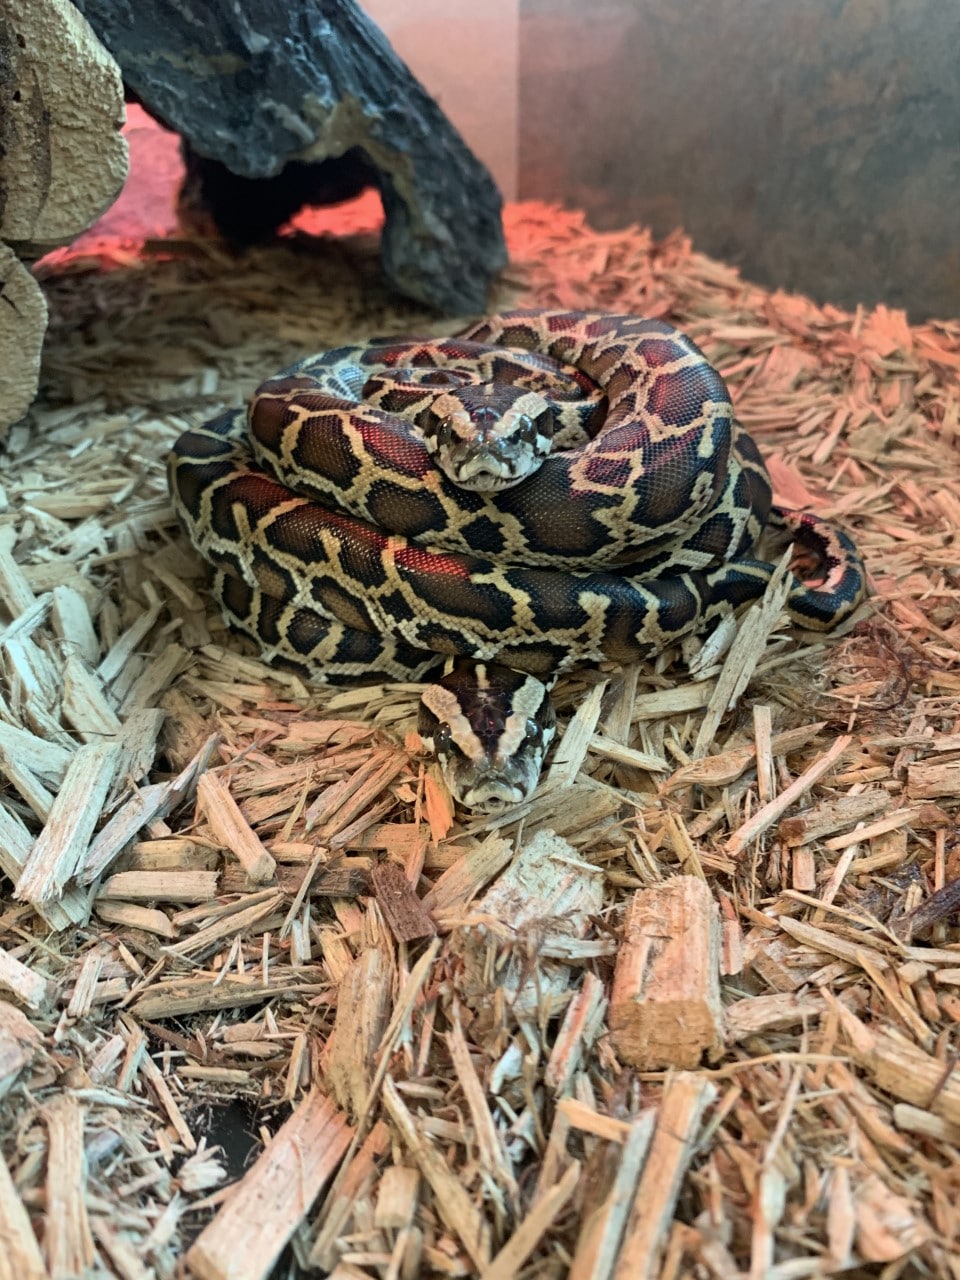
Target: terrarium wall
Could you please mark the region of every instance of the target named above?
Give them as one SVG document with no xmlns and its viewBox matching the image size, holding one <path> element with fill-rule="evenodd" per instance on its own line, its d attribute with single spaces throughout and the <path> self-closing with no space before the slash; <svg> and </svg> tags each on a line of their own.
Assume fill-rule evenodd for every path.
<svg viewBox="0 0 960 1280">
<path fill-rule="evenodd" d="M 747 277 L 847 306 L 880 301 L 907 308 L 913 320 L 960 311 L 960 83 L 955 56 L 960 43 L 960 8 L 942 0 L 490 0 L 481 8 L 467 0 L 368 0 L 366 7 L 497 178 L 506 197 L 553 199 L 586 210 L 594 226 L 613 228 L 637 220 L 661 235 L 683 225 L 701 250 L 741 266 Z"/>
</svg>

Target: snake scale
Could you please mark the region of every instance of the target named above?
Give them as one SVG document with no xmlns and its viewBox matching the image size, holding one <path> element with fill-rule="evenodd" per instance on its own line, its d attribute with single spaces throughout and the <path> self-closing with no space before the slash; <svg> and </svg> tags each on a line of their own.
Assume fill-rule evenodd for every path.
<svg viewBox="0 0 960 1280">
<path fill-rule="evenodd" d="M 685 637 L 706 633 L 722 618 L 762 595 L 781 550 L 793 542 L 795 567 L 814 563 L 813 582 L 795 577 L 786 608 L 794 622 L 826 631 L 848 618 L 865 594 L 865 570 L 847 535 L 811 514 L 774 509 L 768 476 L 756 445 L 735 418 L 724 382 L 690 338 L 663 321 L 623 315 L 543 310 L 504 312 L 447 339 L 379 339 L 310 356 L 260 386 L 246 412 L 230 411 L 179 437 L 168 469 L 174 505 L 192 543 L 214 568 L 214 593 L 228 622 L 257 639 L 266 658 L 292 664 L 313 680 L 339 681 L 373 673 L 419 680 L 446 654 L 460 660 L 422 694 L 421 735 L 437 753 L 454 796 L 469 808 L 494 811 L 531 794 L 556 724 L 547 691 L 558 673 L 579 662 L 644 660 Z"/>
</svg>

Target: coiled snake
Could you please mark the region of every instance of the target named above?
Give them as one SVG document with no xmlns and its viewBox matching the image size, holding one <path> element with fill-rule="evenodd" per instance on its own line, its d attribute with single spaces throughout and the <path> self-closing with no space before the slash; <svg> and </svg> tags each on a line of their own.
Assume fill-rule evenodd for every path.
<svg viewBox="0 0 960 1280">
<path fill-rule="evenodd" d="M 796 579 L 787 605 L 794 622 L 826 631 L 848 617 L 865 594 L 864 570 L 850 538 L 812 515 L 771 508 L 770 483 L 755 444 L 736 421 L 724 382 L 692 341 L 665 322 L 628 316 L 556 311 L 513 311 L 484 319 L 454 339 L 373 341 L 312 356 L 260 386 L 246 414 L 233 410 L 179 437 L 169 461 L 170 486 L 176 509 L 196 549 L 215 567 L 214 592 L 228 621 L 257 639 L 266 657 L 294 665 L 313 679 L 344 680 L 371 673 L 418 680 L 444 655 L 467 659 L 422 694 L 421 735 L 437 752 L 454 795 L 470 808 L 493 811 L 532 793 L 555 723 L 546 690 L 558 673 L 576 663 L 646 659 L 686 636 L 705 633 L 720 619 L 763 594 L 779 545 L 817 563 L 815 586 Z"/>
</svg>

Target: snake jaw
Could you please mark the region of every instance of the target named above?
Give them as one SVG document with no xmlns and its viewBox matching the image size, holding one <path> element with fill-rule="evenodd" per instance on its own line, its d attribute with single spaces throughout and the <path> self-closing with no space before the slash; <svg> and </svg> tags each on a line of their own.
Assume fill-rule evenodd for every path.
<svg viewBox="0 0 960 1280">
<path fill-rule="evenodd" d="M 535 450 L 519 441 L 508 443 L 495 440 L 485 444 L 478 443 L 452 448 L 437 456 L 438 464 L 448 477 L 461 488 L 485 493 L 503 490 L 517 484 L 536 470 L 540 460 Z"/>
<path fill-rule="evenodd" d="M 435 754 L 454 800 L 467 809 L 482 813 L 497 813 L 530 797 L 536 788 L 545 756 L 556 730 L 556 720 L 546 685 L 535 677 L 494 664 L 458 662 L 450 673 L 422 690 L 419 731 L 425 746 Z"/>
</svg>

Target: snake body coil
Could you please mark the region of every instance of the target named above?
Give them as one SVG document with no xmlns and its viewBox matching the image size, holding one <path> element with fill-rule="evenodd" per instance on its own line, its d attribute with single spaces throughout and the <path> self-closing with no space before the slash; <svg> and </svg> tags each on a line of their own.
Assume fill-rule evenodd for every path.
<svg viewBox="0 0 960 1280">
<path fill-rule="evenodd" d="M 267 657 L 295 664 L 313 679 L 353 679 L 374 670 L 397 678 L 421 677 L 444 654 L 480 662 L 468 677 L 463 666 L 425 694 L 423 717 L 458 797 L 473 807 L 494 808 L 531 791 L 552 729 L 544 685 L 573 663 L 645 659 L 686 636 L 707 632 L 716 621 L 762 594 L 774 565 L 756 552 L 760 543 L 792 541 L 819 566 L 816 588 L 796 580 L 787 605 L 793 620 L 825 631 L 849 616 L 864 594 L 864 574 L 854 546 L 844 534 L 811 515 L 771 509 L 769 480 L 755 444 L 736 421 L 724 383 L 692 341 L 662 321 L 571 312 L 533 311 L 491 316 L 455 339 L 372 342 L 311 357 L 261 385 L 246 416 L 234 410 L 180 437 L 170 459 L 170 482 L 176 508 L 196 549 L 216 568 L 214 591 L 228 620 L 257 639 Z"/>
</svg>

